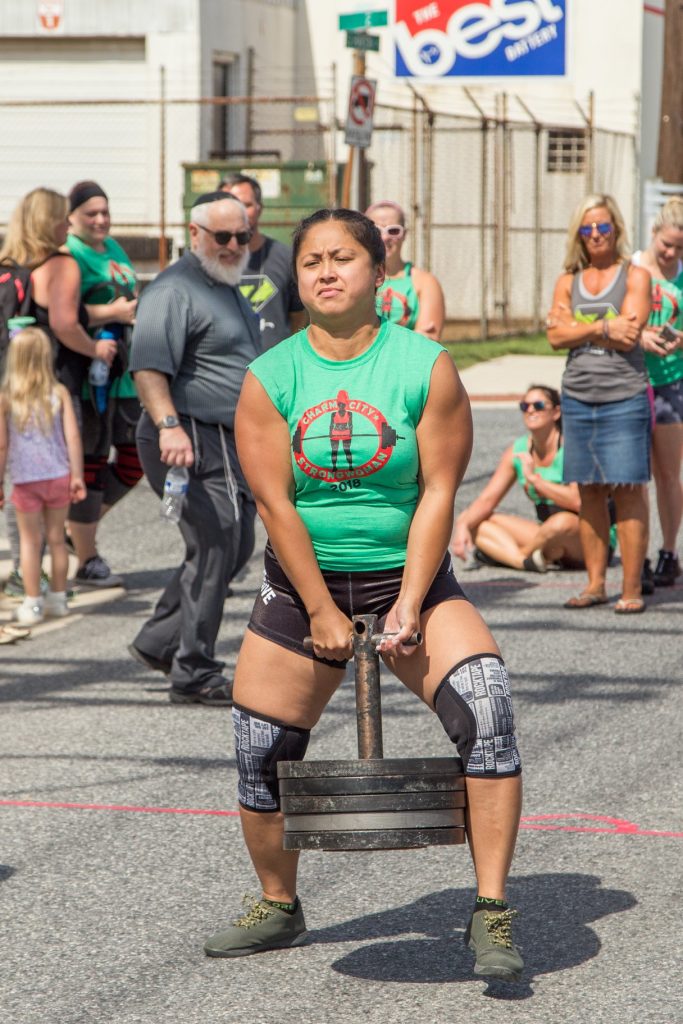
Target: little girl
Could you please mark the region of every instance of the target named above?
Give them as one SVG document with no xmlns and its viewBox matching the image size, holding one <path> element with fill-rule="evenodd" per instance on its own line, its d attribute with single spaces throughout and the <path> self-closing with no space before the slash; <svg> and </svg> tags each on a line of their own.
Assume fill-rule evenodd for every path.
<svg viewBox="0 0 683 1024">
<path fill-rule="evenodd" d="M 52 345 L 46 332 L 30 327 L 13 336 L 8 348 L 6 368 L 0 391 L 0 508 L 4 503 L 3 482 L 7 460 L 13 485 L 11 500 L 16 509 L 20 540 L 21 570 L 26 597 L 16 613 L 16 619 L 24 626 L 41 622 L 46 615 L 60 617 L 67 615 L 66 585 L 68 560 L 64 529 L 69 503 L 83 500 L 86 493 L 83 477 L 83 455 L 78 426 L 69 392 L 54 378 Z M 40 591 L 40 565 L 43 531 L 51 554 L 50 589 L 43 600 Z"/>
</svg>

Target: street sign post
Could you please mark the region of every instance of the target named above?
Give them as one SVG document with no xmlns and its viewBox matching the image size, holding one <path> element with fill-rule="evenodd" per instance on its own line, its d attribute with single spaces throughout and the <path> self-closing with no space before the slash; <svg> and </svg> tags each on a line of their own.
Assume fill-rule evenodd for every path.
<svg viewBox="0 0 683 1024">
<path fill-rule="evenodd" d="M 370 11 L 343 15 L 339 15 L 339 29 L 349 31 L 366 29 L 372 27 L 380 27 L 388 25 L 388 11 Z"/>
<path fill-rule="evenodd" d="M 379 51 L 380 45 L 380 37 L 369 33 L 358 31 L 348 31 L 346 34 L 346 47 L 366 51 Z"/>
</svg>

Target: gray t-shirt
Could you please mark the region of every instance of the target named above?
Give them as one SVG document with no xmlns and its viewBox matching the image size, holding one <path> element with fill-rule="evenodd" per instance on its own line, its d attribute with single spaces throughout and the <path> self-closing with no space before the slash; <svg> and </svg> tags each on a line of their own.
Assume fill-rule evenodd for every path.
<svg viewBox="0 0 683 1024">
<path fill-rule="evenodd" d="M 250 254 L 249 262 L 240 282 L 240 290 L 259 318 L 263 348 L 268 349 L 292 334 L 288 317 L 290 313 L 301 311 L 303 307 L 292 275 L 291 264 L 292 257 L 290 248 L 277 240 L 266 237 L 264 245 L 258 250 Z"/>
<path fill-rule="evenodd" d="M 219 423 L 232 429 L 236 405 L 248 364 L 262 352 L 257 319 L 237 288 L 216 281 L 207 274 L 194 254 L 187 250 L 180 260 L 162 272 L 142 293 L 137 311 L 129 367 L 131 371 L 154 370 L 165 374 L 170 380 L 171 397 L 178 412 L 212 424 Z"/>
<path fill-rule="evenodd" d="M 602 347 L 599 343 L 586 343 L 570 351 L 562 380 L 563 393 L 582 402 L 600 404 L 628 399 L 644 391 L 647 385 L 643 352 L 639 345 L 629 352 L 620 352 Z M 591 323 L 598 319 L 610 319 L 619 315 L 626 293 L 628 263 L 621 265 L 615 276 L 605 289 L 595 295 L 586 290 L 583 283 L 583 272 L 575 274 L 572 282 L 571 297 L 572 312 L 574 319 L 580 322 Z"/>
</svg>

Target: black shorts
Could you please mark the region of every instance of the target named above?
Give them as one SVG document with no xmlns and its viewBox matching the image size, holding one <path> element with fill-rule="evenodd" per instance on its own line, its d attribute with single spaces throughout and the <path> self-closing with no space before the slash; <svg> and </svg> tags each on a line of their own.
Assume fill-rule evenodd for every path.
<svg viewBox="0 0 683 1024">
<path fill-rule="evenodd" d="M 293 652 L 334 667 L 344 668 L 347 661 L 335 661 L 317 657 L 313 652 L 304 649 L 303 639 L 311 633 L 309 617 L 299 596 L 278 562 L 269 543 L 264 555 L 264 577 L 260 592 L 256 599 L 248 626 L 251 631 Z M 379 571 L 341 572 L 322 571 L 324 579 L 335 605 L 348 617 L 360 614 L 376 614 L 379 619 L 378 627 L 382 628 L 387 614 L 398 598 L 403 576 L 403 567 Z M 447 553 L 423 601 L 421 613 L 448 600 L 467 600 L 453 573 L 450 557 Z"/>
</svg>

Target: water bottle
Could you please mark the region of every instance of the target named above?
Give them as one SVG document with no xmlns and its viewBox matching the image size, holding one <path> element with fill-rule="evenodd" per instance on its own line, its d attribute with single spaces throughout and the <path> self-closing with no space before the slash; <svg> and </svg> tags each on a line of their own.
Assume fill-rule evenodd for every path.
<svg viewBox="0 0 683 1024">
<path fill-rule="evenodd" d="M 109 387 L 109 367 L 104 359 L 96 357 L 92 360 L 89 370 L 88 378 L 93 394 L 97 411 L 102 415 L 107 407 Z M 116 340 L 116 334 L 107 327 L 95 331 L 95 340 Z"/>
<path fill-rule="evenodd" d="M 168 471 L 165 479 L 160 511 L 160 516 L 163 520 L 177 524 L 180 521 L 188 490 L 189 482 L 189 472 L 186 467 L 178 466 L 172 466 Z"/>
</svg>

